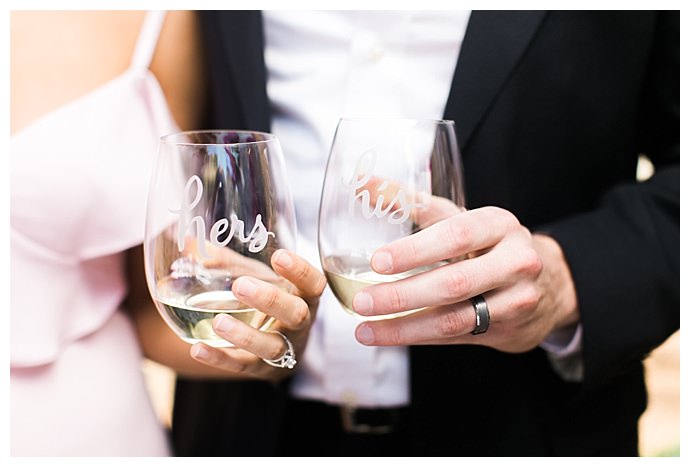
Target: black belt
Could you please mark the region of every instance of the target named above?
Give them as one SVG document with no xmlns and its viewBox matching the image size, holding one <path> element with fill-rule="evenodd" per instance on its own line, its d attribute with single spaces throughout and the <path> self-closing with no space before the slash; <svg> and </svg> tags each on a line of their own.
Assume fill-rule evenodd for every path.
<svg viewBox="0 0 690 467">
<path fill-rule="evenodd" d="M 394 432 L 399 428 L 403 421 L 404 408 L 361 409 L 349 406 L 339 406 L 343 430 L 348 433 L 367 434 L 386 434 Z"/>
<path fill-rule="evenodd" d="M 313 411 L 318 411 L 330 414 L 332 419 L 339 419 L 341 429 L 344 433 L 353 434 L 367 434 L 374 435 L 389 434 L 398 431 L 406 421 L 407 407 L 389 408 L 379 408 L 375 409 L 359 408 L 345 405 L 341 406 L 332 405 L 314 401 L 300 400 L 294 400 L 292 401 L 298 414 L 300 410 L 315 412 Z"/>
</svg>

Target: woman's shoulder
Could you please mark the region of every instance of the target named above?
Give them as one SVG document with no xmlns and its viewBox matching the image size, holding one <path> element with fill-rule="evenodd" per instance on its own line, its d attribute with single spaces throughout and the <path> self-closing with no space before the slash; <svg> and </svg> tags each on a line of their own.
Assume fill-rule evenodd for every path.
<svg viewBox="0 0 690 467">
<path fill-rule="evenodd" d="M 126 71 L 130 63 L 146 13 L 142 11 L 16 11 L 11 13 L 11 44 L 10 71 L 11 93 L 11 135 L 16 133 L 39 118 L 98 88 Z M 198 125 L 204 100 L 204 62 L 196 13 L 192 11 L 168 11 L 150 68 L 160 83 L 173 116 L 181 128 L 192 128 Z"/>
<path fill-rule="evenodd" d="M 42 116 L 86 94 L 116 77 L 127 69 L 145 13 L 140 11 L 16 11 L 11 13 L 11 55 L 10 59 L 11 103 L 11 134 L 15 133 Z"/>
</svg>

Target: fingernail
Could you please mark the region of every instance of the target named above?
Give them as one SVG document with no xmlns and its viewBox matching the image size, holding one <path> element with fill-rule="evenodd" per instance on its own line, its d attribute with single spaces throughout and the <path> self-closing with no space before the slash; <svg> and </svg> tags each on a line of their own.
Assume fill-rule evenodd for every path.
<svg viewBox="0 0 690 467">
<path fill-rule="evenodd" d="M 359 292 L 354 297 L 352 305 L 355 312 L 360 313 L 370 313 L 373 309 L 373 299 L 369 293 L 365 292 Z"/>
<path fill-rule="evenodd" d="M 231 330 L 234 325 L 231 318 L 230 318 L 224 314 L 219 314 L 214 318 L 213 323 L 213 328 L 218 331 L 223 332 L 227 332 Z"/>
<path fill-rule="evenodd" d="M 236 284 L 233 288 L 236 294 L 247 297 L 253 296 L 257 290 L 257 286 L 251 279 L 244 277 L 237 279 Z"/>
<path fill-rule="evenodd" d="M 208 359 L 209 353 L 206 348 L 205 348 L 201 345 L 195 345 L 194 347 L 193 345 L 191 352 L 192 352 L 192 356 L 197 359 L 204 360 Z"/>
<path fill-rule="evenodd" d="M 368 325 L 364 324 L 359 326 L 356 331 L 356 337 L 359 342 L 366 345 L 371 345 L 374 341 L 374 334 L 372 329 Z"/>
<path fill-rule="evenodd" d="M 278 250 L 274 257 L 274 262 L 279 266 L 283 268 L 287 268 L 292 267 L 293 261 L 289 254 L 283 250 Z"/>
<path fill-rule="evenodd" d="M 378 252 L 373 255 L 371 262 L 373 269 L 378 272 L 384 273 L 392 270 L 393 266 L 391 253 L 385 252 Z"/>
</svg>

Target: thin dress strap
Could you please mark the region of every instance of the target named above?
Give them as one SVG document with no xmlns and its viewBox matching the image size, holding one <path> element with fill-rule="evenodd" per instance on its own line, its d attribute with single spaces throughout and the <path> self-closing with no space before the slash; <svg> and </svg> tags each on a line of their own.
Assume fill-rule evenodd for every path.
<svg viewBox="0 0 690 467">
<path fill-rule="evenodd" d="M 129 69 L 145 70 L 149 68 L 154 55 L 165 17 L 167 11 L 148 11 L 144 19 L 136 44 Z"/>
</svg>

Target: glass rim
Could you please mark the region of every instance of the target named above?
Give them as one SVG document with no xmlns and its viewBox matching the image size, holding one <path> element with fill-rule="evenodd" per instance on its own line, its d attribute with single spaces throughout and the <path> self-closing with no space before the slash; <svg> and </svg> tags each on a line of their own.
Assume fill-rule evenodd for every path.
<svg viewBox="0 0 690 467">
<path fill-rule="evenodd" d="M 206 147 L 211 146 L 228 147 L 260 144 L 278 140 L 277 136 L 271 133 L 259 131 L 247 130 L 221 129 L 208 129 L 206 130 L 190 130 L 171 133 L 164 135 L 159 138 L 161 144 L 166 144 L 180 146 L 197 146 Z M 178 138 L 185 135 L 202 134 L 221 134 L 223 133 L 232 133 L 245 134 L 260 135 L 265 138 L 259 141 L 247 142 L 223 143 L 218 142 L 212 143 L 202 143 L 183 141 L 173 141 L 174 138 Z"/>
<path fill-rule="evenodd" d="M 418 118 L 408 117 L 397 117 L 375 116 L 369 117 L 365 116 L 361 117 L 355 116 L 350 116 L 346 117 L 340 117 L 338 122 L 349 121 L 387 121 L 414 122 L 426 123 L 441 124 L 449 124 L 454 125 L 456 121 L 449 119 Z"/>
</svg>

